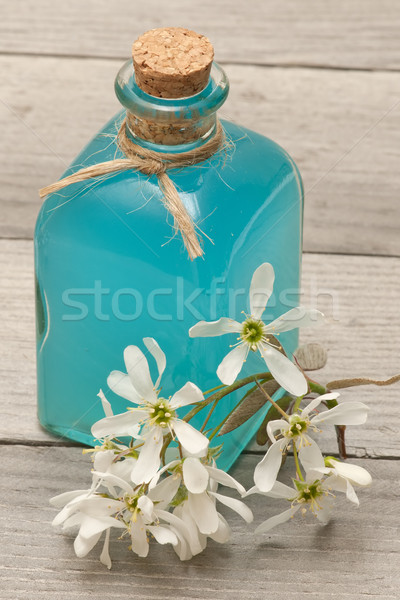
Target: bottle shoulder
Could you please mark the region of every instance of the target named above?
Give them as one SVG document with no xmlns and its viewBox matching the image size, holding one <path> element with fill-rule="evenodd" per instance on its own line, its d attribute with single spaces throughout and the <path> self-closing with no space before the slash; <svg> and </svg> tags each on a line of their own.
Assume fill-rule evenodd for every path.
<svg viewBox="0 0 400 600">
<path fill-rule="evenodd" d="M 265 203 L 279 203 L 282 210 L 294 200 L 302 204 L 302 184 L 296 165 L 287 152 L 275 142 L 258 133 L 226 120 L 221 120 L 227 140 L 224 149 L 207 161 L 184 169 L 168 171 L 180 193 L 189 213 L 196 222 L 207 217 L 218 205 L 218 210 L 233 209 L 242 218 L 253 214 Z M 47 197 L 38 216 L 36 233 L 67 215 L 69 219 L 84 219 L 91 223 L 107 220 L 113 211 L 123 219 L 128 218 L 140 223 L 144 218 L 150 223 L 161 219 L 165 223 L 165 210 L 162 203 L 162 195 L 155 176 L 149 177 L 140 173 L 129 170 L 79 184 L 75 184 Z M 78 155 L 64 175 L 68 175 L 88 165 L 113 160 L 117 152 L 116 136 L 124 115 L 123 111 L 113 117 L 92 139 Z"/>
<path fill-rule="evenodd" d="M 293 170 L 301 181 L 301 176 L 298 168 L 293 158 L 280 144 L 264 135 L 251 129 L 242 126 L 234 122 L 225 120 L 221 120 L 228 141 L 228 145 L 232 145 L 233 149 L 238 151 L 242 160 L 243 155 L 247 155 L 252 161 L 256 158 L 253 164 L 254 168 L 260 167 L 264 172 L 269 169 L 271 172 L 273 166 L 279 164 L 286 165 L 289 170 Z"/>
</svg>

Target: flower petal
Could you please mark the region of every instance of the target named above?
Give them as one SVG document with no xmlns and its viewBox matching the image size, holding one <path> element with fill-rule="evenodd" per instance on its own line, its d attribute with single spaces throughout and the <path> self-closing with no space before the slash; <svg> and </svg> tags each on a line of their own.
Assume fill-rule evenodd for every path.
<svg viewBox="0 0 400 600">
<path fill-rule="evenodd" d="M 176 534 L 178 540 L 177 544 L 173 546 L 173 548 L 180 560 L 183 561 L 190 560 L 193 556 L 189 544 L 181 532 L 173 526 L 171 526 L 171 530 Z"/>
<path fill-rule="evenodd" d="M 275 276 L 273 266 L 269 263 L 262 263 L 255 271 L 252 277 L 250 288 L 250 309 L 251 315 L 257 319 L 259 319 L 264 311 L 267 303 L 273 291 L 273 288 Z"/>
<path fill-rule="evenodd" d="M 308 416 L 312 411 L 316 409 L 318 405 L 322 402 L 325 402 L 331 400 L 337 400 L 337 399 L 340 395 L 340 393 L 334 392 L 329 392 L 331 393 L 324 394 L 315 398 L 302 410 L 301 414 L 304 418 L 304 416 Z"/>
<path fill-rule="evenodd" d="M 140 404 L 141 399 L 134 388 L 133 388 L 131 380 L 127 374 L 120 371 L 115 370 L 110 373 L 107 379 L 107 384 L 112 391 L 116 394 L 136 404 Z"/>
<path fill-rule="evenodd" d="M 311 412 L 319 406 L 322 401 L 321 399 L 324 397 L 320 396 L 316 398 L 315 398 L 309 402 L 309 404 L 302 409 L 301 410 L 301 415 L 303 418 L 308 416 Z"/>
<path fill-rule="evenodd" d="M 322 502 L 322 507 L 318 510 L 315 513 L 318 520 L 319 521 L 324 525 L 328 524 L 330 520 L 332 510 L 333 506 L 334 503 L 332 498 L 328 497 L 324 497 L 323 501 L 320 500 L 320 505 Z"/>
<path fill-rule="evenodd" d="M 189 335 L 191 338 L 200 337 L 213 337 L 231 333 L 239 333 L 242 327 L 241 324 L 234 320 L 226 317 L 223 317 L 218 320 L 210 322 L 201 321 L 189 329 Z"/>
<path fill-rule="evenodd" d="M 150 523 L 155 520 L 154 511 L 154 505 L 151 499 L 147 496 L 142 496 L 137 500 L 137 505 L 146 521 Z"/>
<path fill-rule="evenodd" d="M 217 374 L 222 383 L 226 385 L 230 385 L 234 382 L 240 371 L 245 360 L 246 360 L 249 350 L 248 346 L 242 343 L 237 346 L 227 354 L 220 364 L 217 370 Z"/>
<path fill-rule="evenodd" d="M 372 482 L 372 478 L 369 472 L 365 469 L 363 467 L 345 462 L 343 462 L 333 459 L 329 459 L 328 464 L 333 467 L 337 475 L 345 478 L 353 484 L 361 486 L 369 486 Z"/>
<path fill-rule="evenodd" d="M 215 481 L 222 485 L 235 489 L 243 496 L 246 492 L 245 488 L 229 474 L 222 470 L 212 466 L 206 465 L 205 467 L 208 472 L 210 477 Z"/>
<path fill-rule="evenodd" d="M 137 459 L 133 457 L 125 457 L 124 460 L 120 460 L 110 466 L 107 472 L 112 474 L 126 481 L 130 481 L 130 476 L 132 469 L 135 464 Z"/>
<path fill-rule="evenodd" d="M 299 328 L 314 326 L 321 323 L 324 319 L 324 314 L 316 309 L 310 309 L 300 306 L 292 309 L 266 325 L 266 332 L 273 334 L 284 332 Z"/>
<path fill-rule="evenodd" d="M 136 437 L 139 430 L 139 422 L 147 417 L 147 412 L 136 409 L 110 417 L 106 417 L 98 421 L 92 426 L 91 430 L 93 437 L 100 439 L 109 436 L 127 436 Z"/>
<path fill-rule="evenodd" d="M 254 494 L 260 494 L 269 497 L 277 499 L 292 499 L 296 494 L 294 489 L 278 481 L 276 481 L 273 486 L 271 490 L 267 492 L 261 492 L 256 485 L 245 494 L 248 496 Z"/>
<path fill-rule="evenodd" d="M 207 437 L 188 423 L 179 419 L 171 419 L 173 429 L 179 441 L 186 451 L 193 455 L 203 451 L 208 447 L 209 441 Z"/>
<path fill-rule="evenodd" d="M 85 497 L 89 496 L 92 490 L 88 489 L 86 490 L 80 490 L 68 491 L 52 497 L 49 501 L 51 505 L 57 508 L 61 508 L 66 505 L 73 500 L 80 497 L 80 496 Z"/>
<path fill-rule="evenodd" d="M 66 505 L 54 518 L 52 522 L 52 526 L 54 527 L 58 526 L 62 524 L 70 518 L 77 509 L 74 505 Z"/>
<path fill-rule="evenodd" d="M 346 494 L 347 484 L 346 479 L 339 476 L 334 472 L 330 472 L 332 473 L 324 480 L 323 485 L 325 489 L 330 490 L 338 491 Z M 307 481 L 310 481 L 307 477 Z"/>
<path fill-rule="evenodd" d="M 147 337 L 142 340 L 148 350 L 152 355 L 156 361 L 158 370 L 158 377 L 155 383 L 154 387 L 158 389 L 159 383 L 160 385 L 161 378 L 166 366 L 166 358 L 165 354 L 160 347 L 154 338 Z"/>
<path fill-rule="evenodd" d="M 194 521 L 188 511 L 185 503 L 185 511 L 182 504 L 175 508 L 173 514 L 165 511 L 158 511 L 159 517 L 170 524 L 173 528 L 179 539 L 179 544 L 174 548 L 181 560 L 187 560 L 196 554 L 201 553 L 205 546 L 200 542 L 200 538 L 206 538 L 199 531 Z"/>
<path fill-rule="evenodd" d="M 142 351 L 136 346 L 128 346 L 124 351 L 124 359 L 128 375 L 131 381 L 133 387 L 141 400 L 145 400 L 149 402 L 154 402 L 156 399 L 156 395 L 153 383 L 150 375 L 148 363 L 146 358 Z"/>
<path fill-rule="evenodd" d="M 157 509 L 166 509 L 171 501 L 173 499 L 177 492 L 181 482 L 181 478 L 173 476 L 168 476 L 155 486 L 149 490 L 148 496 L 152 501 L 152 502 L 157 504 Z"/>
<path fill-rule="evenodd" d="M 193 494 L 189 492 L 187 503 L 190 514 L 192 517 L 201 533 L 209 535 L 217 531 L 219 524 L 218 514 L 215 506 L 215 502 L 211 499 L 207 493 L 197 494 Z"/>
<path fill-rule="evenodd" d="M 96 535 L 89 538 L 84 538 L 79 533 L 74 542 L 74 549 L 77 557 L 81 558 L 86 556 L 93 548 L 99 540 L 101 536 L 101 532 Z"/>
<path fill-rule="evenodd" d="M 135 521 L 130 522 L 131 531 L 130 529 L 131 537 L 132 551 L 141 557 L 147 557 L 149 550 L 149 542 L 148 544 L 146 529 L 142 516 L 138 514 Z"/>
<path fill-rule="evenodd" d="M 100 479 L 110 485 L 118 487 L 128 493 L 133 493 L 133 489 L 130 484 L 120 477 L 111 473 L 107 473 L 95 471 L 92 471 L 93 475 L 97 475 Z"/>
<path fill-rule="evenodd" d="M 124 502 L 116 499 L 99 496 L 95 496 L 83 499 L 79 504 L 78 509 L 84 514 L 90 517 L 101 519 L 109 516 L 119 511 L 123 508 L 125 508 Z"/>
<path fill-rule="evenodd" d="M 307 443 L 302 444 L 299 450 L 299 458 L 305 470 L 308 471 L 314 469 L 324 469 L 325 465 L 323 456 L 316 442 L 307 436 Z"/>
<path fill-rule="evenodd" d="M 311 424 L 328 423 L 335 425 L 357 425 L 366 423 L 369 407 L 362 403 L 356 401 L 354 402 L 341 403 L 333 408 L 320 413 L 311 419 Z"/>
<path fill-rule="evenodd" d="M 93 453 L 93 470 L 103 473 L 107 471 L 109 467 L 113 464 L 116 454 L 113 450 L 108 450 L 104 449 L 100 446 L 98 451 Z"/>
<path fill-rule="evenodd" d="M 110 529 L 107 529 L 104 542 L 103 549 L 100 556 L 100 562 L 104 565 L 110 570 L 112 565 L 109 551 Z"/>
<path fill-rule="evenodd" d="M 144 444 L 141 448 L 137 461 L 131 472 L 131 479 L 135 484 L 148 483 L 154 476 L 157 472 L 160 465 L 160 454 L 163 442 L 163 435 L 161 429 L 158 427 L 151 430 L 145 440 Z"/>
<path fill-rule="evenodd" d="M 294 516 L 294 515 L 300 507 L 299 505 L 293 507 L 283 512 L 268 519 L 262 523 L 255 529 L 255 533 L 258 534 L 267 532 L 276 526 L 281 524 L 287 521 Z"/>
<path fill-rule="evenodd" d="M 298 368 L 285 356 L 282 353 L 268 345 L 258 345 L 261 354 L 264 359 L 271 374 L 280 385 L 288 392 L 296 396 L 302 396 L 308 391 L 308 385 L 304 376 Z"/>
<path fill-rule="evenodd" d="M 183 480 L 185 485 L 189 492 L 196 494 L 204 492 L 207 488 L 209 478 L 209 474 L 207 470 L 200 460 L 192 457 L 187 457 L 183 463 Z"/>
<path fill-rule="evenodd" d="M 124 528 L 125 526 L 122 522 L 117 520 L 112 517 L 106 517 L 96 518 L 86 515 L 82 522 L 79 532 L 79 536 L 88 540 L 99 533 L 102 533 L 103 531 L 112 527 Z"/>
<path fill-rule="evenodd" d="M 203 393 L 201 391 L 196 385 L 188 381 L 184 386 L 173 395 L 169 402 L 170 406 L 174 410 L 178 408 L 203 401 L 204 399 Z"/>
<path fill-rule="evenodd" d="M 346 495 L 347 499 L 358 506 L 359 506 L 359 500 L 355 491 L 349 480 L 347 480 L 346 493 Z"/>
<path fill-rule="evenodd" d="M 169 543 L 175 546 L 178 544 L 178 539 L 176 535 L 172 530 L 167 527 L 158 525 L 159 526 L 148 526 L 147 528 L 154 537 L 158 543 L 163 544 L 167 544 Z"/>
<path fill-rule="evenodd" d="M 100 398 L 105 416 L 108 417 L 113 416 L 113 411 L 110 403 L 106 398 L 102 390 L 103 389 L 100 389 L 98 394 L 96 395 Z"/>
<path fill-rule="evenodd" d="M 218 543 L 226 543 L 230 539 L 232 531 L 229 525 L 226 520 L 222 515 L 218 513 L 219 521 L 218 529 L 215 533 L 210 535 L 211 539 Z"/>
<path fill-rule="evenodd" d="M 220 494 L 215 492 L 209 492 L 210 495 L 214 497 L 220 502 L 233 510 L 243 518 L 247 523 L 251 523 L 253 520 L 253 514 L 251 510 L 245 503 L 240 500 L 226 496 Z"/>
<path fill-rule="evenodd" d="M 267 427 L 267 434 L 273 444 L 276 440 L 274 435 L 275 431 L 287 431 L 289 427 L 289 422 L 283 419 L 279 419 L 272 421 L 268 422 Z"/>
<path fill-rule="evenodd" d="M 286 440 L 279 440 L 272 444 L 264 457 L 257 465 L 254 472 L 254 481 L 258 489 L 262 492 L 269 492 L 273 487 L 276 481 L 277 476 L 282 463 L 282 454 L 287 444 Z"/>
</svg>

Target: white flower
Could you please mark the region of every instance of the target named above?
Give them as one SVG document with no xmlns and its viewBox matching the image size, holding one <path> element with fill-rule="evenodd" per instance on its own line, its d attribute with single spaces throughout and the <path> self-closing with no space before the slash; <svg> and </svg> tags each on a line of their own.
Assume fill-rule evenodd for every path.
<svg viewBox="0 0 400 600">
<path fill-rule="evenodd" d="M 329 522 L 334 502 L 335 495 L 331 492 L 337 491 L 346 493 L 346 489 L 341 478 L 333 474 L 324 479 L 323 477 L 316 477 L 316 471 L 307 471 L 305 481 L 293 480 L 293 488 L 276 481 L 270 491 L 266 492 L 261 492 L 256 486 L 249 490 L 248 495 L 258 493 L 276 499 L 285 499 L 291 503 L 290 508 L 277 515 L 266 520 L 256 528 L 255 533 L 265 533 L 274 527 L 287 521 L 293 517 L 300 510 L 304 517 L 309 512 L 313 514 L 321 524 L 325 525 Z M 352 498 L 349 499 L 354 502 Z"/>
<path fill-rule="evenodd" d="M 151 379 L 147 359 L 137 346 L 128 346 L 123 353 L 128 374 L 117 371 L 113 371 L 108 378 L 107 383 L 114 392 L 139 406 L 129 409 L 126 413 L 105 417 L 92 426 L 92 435 L 97 438 L 108 436 L 138 436 L 138 424 L 141 428 L 139 437 L 144 440 L 137 462 L 131 473 L 132 481 L 136 483 L 149 482 L 160 466 L 160 456 L 164 433 L 170 433 L 176 437 L 184 449 L 193 454 L 206 450 L 209 439 L 188 423 L 178 418 L 177 410 L 182 407 L 200 402 L 205 398 L 197 386 L 189 381 L 171 397 L 167 399 L 159 396 L 158 388 L 166 363 L 165 355 L 153 338 L 144 338 L 144 342 L 148 350 L 156 360 L 159 375 L 155 385 Z"/>
<path fill-rule="evenodd" d="M 78 490 L 58 495 L 50 500 L 52 505 L 62 509 L 52 522 L 53 526 L 63 524 L 63 529 L 79 526 L 79 531 L 74 543 L 74 549 L 77 557 L 85 557 L 99 541 L 103 532 L 106 532 L 104 544 L 99 560 L 111 569 L 111 560 L 109 554 L 110 527 L 125 529 L 126 525 L 113 516 L 120 508 L 120 501 L 100 496 L 94 488 L 86 491 Z"/>
<path fill-rule="evenodd" d="M 353 486 L 368 487 L 372 482 L 371 476 L 367 470 L 360 466 L 349 463 L 345 463 L 338 460 L 333 457 L 327 457 L 317 464 L 313 464 L 311 473 L 317 477 L 322 474 L 335 476 L 336 480 L 336 489 L 346 494 L 347 499 L 358 506 L 359 502 L 358 498 Z"/>
<path fill-rule="evenodd" d="M 173 514 L 186 524 L 189 535 L 187 548 L 183 548 L 178 544 L 175 548 L 181 559 L 185 552 L 194 555 L 199 553 L 205 548 L 208 536 L 220 543 L 224 543 L 230 538 L 231 530 L 227 522 L 218 511 L 216 505 L 217 501 L 235 511 L 248 523 L 254 519 L 251 510 L 240 500 L 217 493 L 218 483 L 237 490 L 242 496 L 246 493 L 242 485 L 224 471 L 217 468 L 214 462 L 208 464 L 198 457 L 189 456 L 181 460 L 174 461 L 162 469 L 150 485 L 154 483 L 163 472 L 169 471 L 173 474 L 166 477 L 161 484 L 173 486 L 173 481 L 176 488 L 176 494 L 171 506 L 175 506 Z"/>
<path fill-rule="evenodd" d="M 250 288 L 250 306 L 251 314 L 241 323 L 227 317 L 223 317 L 213 322 L 200 321 L 189 330 L 190 337 L 212 337 L 232 333 L 239 334 L 238 342 L 222 361 L 217 370 L 218 377 L 224 384 L 229 385 L 234 382 L 242 367 L 243 362 L 247 359 L 249 351 L 259 351 L 271 374 L 282 387 L 290 393 L 296 396 L 303 396 L 307 391 L 308 387 L 306 379 L 298 368 L 285 356 L 278 350 L 269 336 L 275 336 L 292 329 L 314 325 L 323 318 L 323 314 L 317 310 L 300 307 L 293 308 L 267 325 L 261 319 L 268 300 L 272 293 L 274 280 L 274 270 L 271 264 L 264 263 L 256 269 L 253 275 Z"/>
<path fill-rule="evenodd" d="M 325 525 L 329 522 L 334 498 L 332 492 L 334 481 L 330 478 L 325 480 L 317 479 L 311 474 L 307 474 L 305 481 L 293 480 L 293 489 L 277 480 L 269 492 L 261 492 L 255 487 L 250 490 L 248 494 L 260 493 L 266 496 L 277 499 L 285 499 L 291 503 L 290 508 L 277 515 L 266 520 L 256 528 L 255 533 L 264 533 L 276 526 L 285 522 L 291 518 L 300 510 L 304 516 L 310 511 L 317 518 L 319 522 Z"/>
<path fill-rule="evenodd" d="M 102 445 L 97 445 L 93 448 L 83 450 L 83 454 L 92 453 L 93 467 L 94 471 L 107 472 L 118 474 L 122 471 L 126 471 L 130 465 L 131 471 L 134 465 L 137 453 L 124 444 L 115 442 L 111 436 L 105 436 L 102 441 Z M 101 388 L 97 396 L 100 398 L 104 412 L 107 418 L 113 416 L 113 411 L 111 405 L 105 396 Z M 115 461 L 118 455 L 124 456 L 130 460 L 120 461 L 122 460 Z M 137 433 L 141 427 L 137 425 Z"/>
<path fill-rule="evenodd" d="M 288 420 L 282 419 L 269 422 L 267 426 L 267 431 L 272 444 L 263 459 L 256 467 L 254 474 L 254 481 L 260 491 L 267 492 L 272 489 L 281 465 L 283 454 L 291 443 L 295 445 L 304 468 L 310 470 L 315 467 L 320 469 L 324 464 L 322 454 L 317 445 L 308 434 L 310 430 L 319 431 L 317 426 L 322 423 L 329 423 L 335 425 L 349 425 L 364 424 L 367 418 L 368 407 L 360 402 L 350 402 L 339 404 L 333 408 L 319 413 L 311 417 L 311 413 L 324 401 L 333 400 L 339 397 L 339 393 L 328 393 L 313 400 L 301 411 L 290 416 Z M 276 440 L 275 433 L 280 432 L 281 437 Z"/>
<path fill-rule="evenodd" d="M 189 538 L 189 533 L 184 523 L 165 510 L 176 493 L 176 486 L 167 481 L 163 481 L 147 493 L 147 485 L 133 487 L 127 479 L 129 469 L 125 469 L 124 477 L 109 472 L 103 473 L 93 472 L 97 484 L 89 490 L 68 492 L 52 499 L 51 503 L 59 508 L 64 507 L 54 520 L 53 525 L 63 524 L 65 528 L 79 525 L 79 531 L 74 543 L 74 548 L 77 556 L 83 557 L 94 547 L 99 540 L 103 531 L 106 531 L 105 543 L 99 559 L 111 569 L 111 561 L 108 550 L 111 526 L 122 529 L 130 535 L 132 551 L 142 557 L 147 556 L 149 549 L 149 533 L 161 544 L 170 543 L 175 546 Z M 107 491 L 114 490 L 114 496 L 102 492 L 102 485 Z M 122 466 L 128 459 L 119 460 Z M 123 468 L 119 471 L 123 475 Z"/>
</svg>

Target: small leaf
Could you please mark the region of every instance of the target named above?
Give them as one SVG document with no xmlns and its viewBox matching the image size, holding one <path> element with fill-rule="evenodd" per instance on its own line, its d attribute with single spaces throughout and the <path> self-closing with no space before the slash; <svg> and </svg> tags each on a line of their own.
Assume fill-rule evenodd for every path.
<svg viewBox="0 0 400 600">
<path fill-rule="evenodd" d="M 282 417 L 278 411 L 274 406 L 271 406 L 268 411 L 257 433 L 256 437 L 256 441 L 258 445 L 263 446 L 267 443 L 268 439 L 267 430 L 266 430 L 268 422 L 275 420 L 282 418 Z M 293 397 L 286 395 L 276 401 L 276 404 L 286 412 L 293 400 Z"/>
<path fill-rule="evenodd" d="M 322 368 L 326 365 L 328 356 L 326 351 L 321 344 L 317 343 L 308 343 L 301 346 L 295 351 L 294 355 L 299 366 L 302 370 L 309 371 L 318 370 Z"/>
<path fill-rule="evenodd" d="M 386 380 L 376 380 L 368 378 L 352 378 L 339 380 L 335 380 L 327 384 L 327 389 L 332 390 L 346 388 L 357 386 L 367 385 L 386 386 L 393 384 L 400 381 L 400 375 L 396 375 Z"/>
<path fill-rule="evenodd" d="M 231 415 L 227 420 L 218 435 L 223 435 L 232 431 L 244 423 L 256 413 L 267 401 L 265 397 L 256 386 L 247 392 L 244 400 Z M 263 387 L 270 397 L 281 387 L 279 385 L 274 379 L 263 384 Z"/>
</svg>

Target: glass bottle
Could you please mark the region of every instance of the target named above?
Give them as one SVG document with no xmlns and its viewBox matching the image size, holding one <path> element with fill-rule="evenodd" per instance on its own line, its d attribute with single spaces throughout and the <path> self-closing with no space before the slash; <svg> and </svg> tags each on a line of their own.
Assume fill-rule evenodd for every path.
<svg viewBox="0 0 400 600">
<path fill-rule="evenodd" d="M 202 318 L 208 321 L 224 316 L 240 319 L 242 311 L 248 312 L 248 292 L 252 273 L 262 262 L 271 262 L 276 274 L 274 292 L 264 316 L 269 321 L 298 303 L 301 261 L 303 196 L 301 180 L 294 162 L 282 148 L 266 137 L 223 119 L 222 125 L 229 144 L 227 149 L 219 152 L 203 163 L 169 172 L 191 217 L 204 233 L 204 257 L 190 261 L 179 235 L 171 235 L 171 222 L 161 201 L 161 193 L 155 176 L 148 177 L 139 172 L 126 171 L 67 187 L 47 197 L 40 211 L 35 232 L 38 415 L 41 423 L 49 431 L 92 446 L 91 425 L 104 416 L 98 394 L 101 387 L 117 413 L 126 410 L 128 402 L 107 389 L 106 379 L 112 369 L 125 370 L 122 350 L 131 343 L 145 349 L 141 339 L 154 336 L 167 356 L 167 367 L 162 380 L 163 395 L 167 397 L 189 380 L 195 383 L 204 391 L 219 385 L 216 368 L 234 341 L 229 336 L 190 339 L 188 329 Z M 227 98 L 228 80 L 222 68 L 214 63 L 207 86 L 195 95 L 183 98 L 157 98 L 146 93 L 136 84 L 132 61 L 128 61 L 118 73 L 115 85 L 116 93 L 124 108 L 105 125 L 76 158 L 64 175 L 68 175 L 85 166 L 110 160 L 120 155 L 116 143 L 116 134 L 123 119 L 128 112 L 130 133 L 136 143 L 160 152 L 181 152 L 205 143 L 215 133 L 216 112 Z M 251 439 L 269 407 L 265 407 L 249 421 L 231 433 L 213 441 L 214 446 L 224 441 L 224 451 L 218 460 L 221 467 L 228 468 Z M 215 427 L 245 392 L 245 388 L 223 399 L 213 414 L 208 427 Z M 252 352 L 240 375 L 266 370 L 265 363 Z M 280 341 L 290 354 L 297 346 L 297 331 L 281 334 Z M 154 132 L 164 131 L 172 131 L 170 144 L 164 135 L 161 144 Z M 204 418 L 202 413 L 196 421 L 199 426 Z"/>
</svg>

